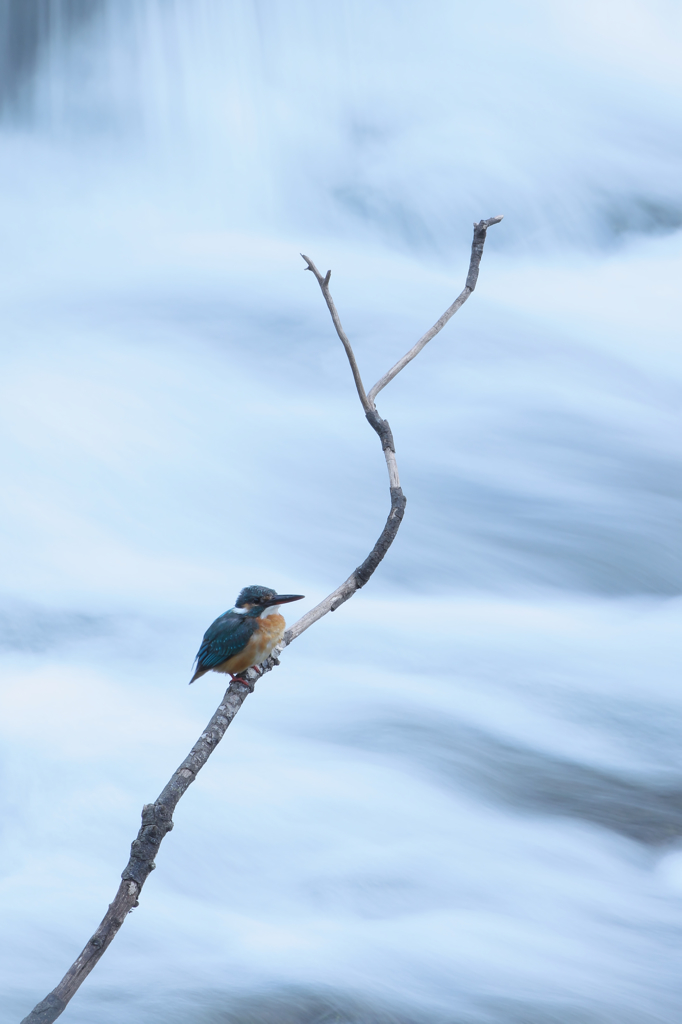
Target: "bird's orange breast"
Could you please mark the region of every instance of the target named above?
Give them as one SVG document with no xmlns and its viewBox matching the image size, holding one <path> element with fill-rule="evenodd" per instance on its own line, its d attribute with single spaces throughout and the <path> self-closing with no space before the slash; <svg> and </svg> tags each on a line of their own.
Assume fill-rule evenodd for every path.
<svg viewBox="0 0 682 1024">
<path fill-rule="evenodd" d="M 240 673 L 251 667 L 262 663 L 269 655 L 282 638 L 284 634 L 286 624 L 282 615 L 272 614 L 263 619 L 257 619 L 257 626 L 245 647 L 239 652 L 228 659 L 215 669 L 216 671 L 234 674 Z"/>
</svg>

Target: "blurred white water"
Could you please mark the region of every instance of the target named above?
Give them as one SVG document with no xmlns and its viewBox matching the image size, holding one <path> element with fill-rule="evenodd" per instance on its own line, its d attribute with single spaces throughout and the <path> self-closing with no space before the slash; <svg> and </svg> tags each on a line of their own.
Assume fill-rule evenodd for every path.
<svg viewBox="0 0 682 1024">
<path fill-rule="evenodd" d="M 301 249 L 332 274 L 333 292 L 369 384 L 450 304 L 464 281 L 472 220 L 504 211 L 506 220 L 489 235 L 477 294 L 378 403 L 394 429 L 409 510 L 397 542 L 368 589 L 299 640 L 261 684 L 179 810 L 140 905 L 64 1016 L 64 1021 L 293 1022 L 678 1022 L 680 1015 L 682 777 L 679 752 L 680 430 L 679 278 L 681 266 L 679 7 L 672 4 L 366 4 L 168 2 L 26 2 L 0 6 L 3 116 L 0 143 L 3 485 L 2 686 L 3 1014 L 17 1022 L 57 981 L 95 927 L 114 891 L 143 802 L 153 799 L 209 717 L 222 690 L 218 676 L 185 686 L 202 629 L 251 581 L 322 597 L 366 555 L 386 513 L 384 470 L 314 280 L 302 272 Z"/>
</svg>

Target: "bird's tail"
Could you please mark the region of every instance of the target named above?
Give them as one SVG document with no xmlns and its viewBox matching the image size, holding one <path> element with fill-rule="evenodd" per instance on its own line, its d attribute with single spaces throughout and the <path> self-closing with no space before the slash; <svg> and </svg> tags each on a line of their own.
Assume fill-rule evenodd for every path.
<svg viewBox="0 0 682 1024">
<path fill-rule="evenodd" d="M 193 683 L 199 678 L 205 674 L 209 670 L 198 666 L 189 682 L 189 686 Z"/>
</svg>

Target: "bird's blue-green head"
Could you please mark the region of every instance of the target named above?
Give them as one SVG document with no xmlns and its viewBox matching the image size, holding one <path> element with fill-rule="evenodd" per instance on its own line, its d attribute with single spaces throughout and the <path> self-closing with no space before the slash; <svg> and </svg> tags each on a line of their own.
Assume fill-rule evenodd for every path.
<svg viewBox="0 0 682 1024">
<path fill-rule="evenodd" d="M 273 609 L 279 605 L 303 599 L 304 595 L 278 594 L 273 589 L 256 585 L 252 585 L 243 588 L 236 601 L 234 610 L 248 615 L 259 615 L 268 609 Z"/>
</svg>

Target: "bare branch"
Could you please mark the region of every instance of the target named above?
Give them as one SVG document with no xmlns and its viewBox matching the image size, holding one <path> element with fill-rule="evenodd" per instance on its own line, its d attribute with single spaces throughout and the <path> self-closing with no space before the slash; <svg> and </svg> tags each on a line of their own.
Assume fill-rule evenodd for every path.
<svg viewBox="0 0 682 1024">
<path fill-rule="evenodd" d="M 334 611 L 353 596 L 357 591 L 366 584 L 392 544 L 404 515 L 406 499 L 400 487 L 391 488 L 391 508 L 384 528 L 372 551 L 360 566 L 333 592 L 303 616 L 286 631 L 282 648 L 288 645 L 313 624 L 329 612 Z"/>
<path fill-rule="evenodd" d="M 328 286 L 331 275 L 331 270 L 323 277 L 309 257 L 301 254 L 302 258 L 306 261 L 308 269 L 315 275 L 331 314 L 334 325 L 338 335 L 343 344 L 351 367 L 359 397 L 367 418 L 370 424 L 380 437 L 386 460 L 389 477 L 389 487 L 394 488 L 400 488 L 400 482 L 395 455 L 395 449 L 392 434 L 388 423 L 379 416 L 374 405 L 370 403 L 367 397 L 352 347 L 343 329 Z"/>
<path fill-rule="evenodd" d="M 128 913 L 138 905 L 138 897 L 147 878 L 155 866 L 154 860 L 164 836 L 173 828 L 172 815 L 175 807 L 222 738 L 249 692 L 254 679 L 258 678 L 258 673 L 249 669 L 244 675 L 250 680 L 242 684 L 234 680 L 228 688 L 221 703 L 202 734 L 154 803 L 145 805 L 142 812 L 142 824 L 136 839 L 132 842 L 130 859 L 122 874 L 122 881 L 114 900 L 96 931 L 57 987 L 25 1017 L 21 1024 L 52 1024 L 62 1013 L 70 1000 L 104 953 L 124 922 Z"/>
<path fill-rule="evenodd" d="M 386 387 L 403 368 L 417 356 L 425 346 L 445 325 L 464 303 L 474 290 L 476 286 L 483 249 L 488 228 L 502 221 L 504 216 L 500 215 L 474 224 L 474 232 L 469 269 L 464 289 L 454 302 L 431 328 L 416 343 L 372 388 L 367 397 L 373 409 L 377 394 Z"/>
<path fill-rule="evenodd" d="M 342 327 L 339 316 L 328 288 L 331 275 L 330 269 L 324 278 L 317 269 L 314 263 L 306 255 L 300 254 L 307 264 L 307 269 L 313 273 L 317 280 L 330 312 L 335 328 L 347 354 L 360 400 L 366 414 L 371 410 L 352 347 Z"/>
<path fill-rule="evenodd" d="M 391 507 L 383 530 L 369 555 L 340 586 L 287 630 L 282 642 L 258 669 L 250 668 L 230 684 L 221 703 L 202 734 L 155 802 L 143 807 L 141 828 L 131 847 L 131 855 L 115 898 L 95 933 L 57 987 L 25 1017 L 21 1024 L 52 1024 L 61 1014 L 84 980 L 96 965 L 121 927 L 128 913 L 138 906 L 140 893 L 155 864 L 155 859 L 165 835 L 173 828 L 172 816 L 177 804 L 219 743 L 258 678 L 279 664 L 278 655 L 302 633 L 330 611 L 334 611 L 367 583 L 391 546 L 404 516 L 406 499 L 400 487 L 393 436 L 388 422 L 380 417 L 374 405 L 376 395 L 424 346 L 442 327 L 475 288 L 487 228 L 503 218 L 495 217 L 475 225 L 471 260 L 465 289 L 453 305 L 401 361 L 366 395 L 352 348 L 343 329 L 328 288 L 331 270 L 323 277 L 308 257 L 302 256 L 319 283 L 338 335 L 344 346 L 367 420 L 380 438 L 388 469 Z"/>
</svg>

